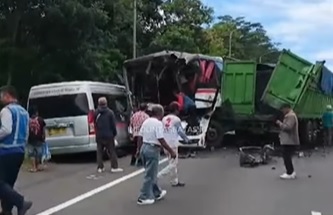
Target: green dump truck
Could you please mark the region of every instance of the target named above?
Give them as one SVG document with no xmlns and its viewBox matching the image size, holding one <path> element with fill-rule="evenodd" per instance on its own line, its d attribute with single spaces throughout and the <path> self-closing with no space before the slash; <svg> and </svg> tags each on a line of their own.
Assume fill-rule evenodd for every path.
<svg viewBox="0 0 333 215">
<path fill-rule="evenodd" d="M 300 140 L 302 144 L 310 144 L 319 142 L 319 135 L 321 124 L 321 117 L 328 103 L 333 105 L 333 97 L 330 93 L 332 87 L 329 82 L 323 80 L 331 77 L 333 81 L 333 76 L 324 65 L 324 61 L 313 64 L 287 50 L 283 50 L 276 65 L 264 64 L 259 64 L 253 61 L 225 61 L 224 64 L 221 88 L 222 105 L 215 113 L 214 119 L 219 121 L 225 132 L 231 131 L 235 131 L 237 136 L 242 136 L 246 139 L 250 139 L 255 136 L 264 141 L 273 141 L 277 136 L 278 130 L 275 124 L 276 120 L 282 117 L 279 110 L 282 104 L 286 103 L 290 104 L 297 114 L 299 119 Z"/>
</svg>

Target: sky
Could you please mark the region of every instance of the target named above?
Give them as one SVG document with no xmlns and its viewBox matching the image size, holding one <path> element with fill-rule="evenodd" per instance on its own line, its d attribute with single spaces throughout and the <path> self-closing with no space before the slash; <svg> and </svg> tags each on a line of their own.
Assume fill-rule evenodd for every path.
<svg viewBox="0 0 333 215">
<path fill-rule="evenodd" d="M 262 23 L 268 34 L 275 42 L 281 43 L 280 48 L 285 48 L 290 50 L 300 56 L 312 62 L 319 60 L 326 60 L 326 66 L 333 72 L 333 0 L 279 0 L 277 1 L 271 0 L 202 0 L 203 3 L 213 8 L 215 12 L 215 16 L 226 15 L 230 15 L 234 17 L 243 16 L 249 21 Z"/>
</svg>

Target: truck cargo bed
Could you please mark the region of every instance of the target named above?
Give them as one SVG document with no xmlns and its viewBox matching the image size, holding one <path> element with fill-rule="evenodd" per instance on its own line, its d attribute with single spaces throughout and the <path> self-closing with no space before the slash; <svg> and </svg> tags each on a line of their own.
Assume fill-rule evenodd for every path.
<svg viewBox="0 0 333 215">
<path fill-rule="evenodd" d="M 299 118 L 307 118 L 320 119 L 327 105 L 329 104 L 333 105 L 333 96 L 325 93 L 321 87 L 322 72 L 324 68 L 324 62 L 318 62 L 313 64 L 292 53 L 289 51 L 283 50 L 280 56 L 279 61 L 276 66 L 262 96 L 261 101 L 275 109 L 279 109 L 283 103 L 289 103 L 296 112 Z"/>
<path fill-rule="evenodd" d="M 223 102 L 221 107 L 220 118 L 226 130 L 234 130 L 240 134 L 270 134 L 277 134 L 279 131 L 275 123 L 276 119 L 282 120 L 282 113 L 280 110 L 283 104 L 289 104 L 295 111 L 299 119 L 299 131 L 301 143 L 306 144 L 320 143 L 320 133 L 321 129 L 320 124 L 321 118 L 328 104 L 333 105 L 333 74 L 324 67 L 324 62 L 319 62 L 313 64 L 287 50 L 283 50 L 280 55 L 279 60 L 275 66 L 261 64 L 251 61 L 242 61 L 224 62 L 224 67 L 221 92 Z"/>
<path fill-rule="evenodd" d="M 225 62 L 224 76 L 222 81 L 223 85 L 221 94 L 223 95 L 222 101 L 226 102 L 228 101 L 229 106 L 236 115 L 243 118 L 253 118 L 254 116 L 267 115 L 273 115 L 278 114 L 276 110 L 268 105 L 261 102 L 261 98 L 270 79 L 274 69 L 274 65 L 262 64 L 256 64 L 256 62 L 247 61 L 237 62 Z"/>
</svg>

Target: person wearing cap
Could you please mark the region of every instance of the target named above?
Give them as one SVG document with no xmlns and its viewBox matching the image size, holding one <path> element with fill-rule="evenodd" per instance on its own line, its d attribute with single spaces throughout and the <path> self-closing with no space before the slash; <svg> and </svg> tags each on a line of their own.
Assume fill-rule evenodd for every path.
<svg viewBox="0 0 333 215">
<path fill-rule="evenodd" d="M 296 177 L 296 173 L 293 166 L 292 157 L 296 149 L 296 147 L 300 145 L 298 127 L 298 120 L 296 115 L 289 104 L 286 104 L 282 105 L 281 110 L 284 115 L 284 117 L 283 121 L 277 120 L 276 123 L 279 126 L 280 130 L 279 139 L 280 137 L 280 143 L 283 149 L 283 156 L 284 164 L 286 169 L 286 173 L 283 174 L 279 177 L 282 179 L 295 179 Z"/>
<path fill-rule="evenodd" d="M 147 104 L 143 103 L 139 105 L 139 111 L 135 112 L 132 116 L 130 120 L 130 128 L 132 132 L 133 141 L 135 146 L 135 148 L 133 151 L 131 160 L 130 165 L 135 165 L 136 161 L 138 162 L 139 166 L 141 163 L 140 159 L 137 160 L 136 156 L 136 152 L 138 139 L 138 134 L 142 125 L 145 120 L 149 118 L 149 115 L 145 112 L 147 108 Z"/>
<path fill-rule="evenodd" d="M 166 115 L 162 120 L 164 127 L 164 136 L 167 143 L 172 149 L 176 154 L 176 158 L 171 158 L 170 154 L 167 152 L 169 163 L 164 169 L 159 172 L 158 176 L 159 178 L 164 176 L 169 175 L 171 180 L 171 186 L 176 187 L 182 187 L 186 184 L 180 181 L 179 182 L 178 171 L 178 156 L 179 136 L 187 143 L 191 142 L 186 135 L 184 130 L 182 127 L 180 118 L 178 116 L 180 109 L 179 103 L 173 101 L 169 106 L 170 114 Z"/>
<path fill-rule="evenodd" d="M 330 146 L 332 145 L 333 131 L 333 110 L 332 105 L 328 105 L 326 106 L 326 110 L 324 113 L 322 117 L 322 121 L 324 130 L 324 143 L 326 146 Z"/>
<path fill-rule="evenodd" d="M 154 204 L 155 202 L 164 198 L 167 192 L 166 190 L 161 190 L 158 184 L 158 178 L 157 176 L 161 149 L 163 148 L 169 153 L 172 158 L 176 158 L 176 154 L 166 142 L 164 138 L 164 129 L 163 125 L 161 121 L 164 115 L 164 108 L 160 105 L 153 105 L 151 108 L 151 117 L 150 117 L 144 121 L 139 132 L 138 145 L 138 150 L 137 155 L 142 159 L 144 168 L 145 170 L 144 175 L 144 179 L 140 194 L 136 204 L 141 205 L 147 205 Z"/>
<path fill-rule="evenodd" d="M 107 152 L 111 163 L 111 172 L 122 172 L 124 169 L 119 168 L 115 146 L 115 139 L 117 132 L 115 121 L 115 117 L 113 112 L 110 108 L 109 110 L 107 100 L 105 97 L 100 97 L 98 100 L 98 107 L 95 113 L 95 125 L 96 131 L 97 153 L 97 165 L 98 163 L 97 171 L 100 173 L 104 172 L 104 167 L 103 160 L 104 148 Z"/>
</svg>

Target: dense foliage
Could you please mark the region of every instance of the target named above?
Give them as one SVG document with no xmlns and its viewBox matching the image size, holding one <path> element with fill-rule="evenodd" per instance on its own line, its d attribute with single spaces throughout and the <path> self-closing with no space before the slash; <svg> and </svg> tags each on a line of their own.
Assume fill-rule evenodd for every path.
<svg viewBox="0 0 333 215">
<path fill-rule="evenodd" d="M 26 93 L 31 86 L 35 84 L 66 80 L 97 80 L 110 81 L 115 79 L 124 59 L 132 57 L 133 47 L 133 0 L 2 0 L 0 4 L 0 84 L 13 84 L 22 92 Z M 277 52 L 277 44 L 273 43 L 260 23 L 252 23 L 241 17 L 221 16 L 216 19 L 213 9 L 205 5 L 199 0 L 137 0 L 137 54 L 141 55 L 165 49 L 193 52 L 222 56 L 229 55 L 234 58 L 275 61 Z"/>
</svg>

